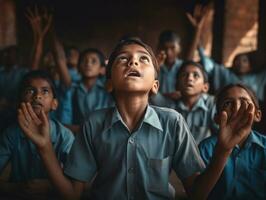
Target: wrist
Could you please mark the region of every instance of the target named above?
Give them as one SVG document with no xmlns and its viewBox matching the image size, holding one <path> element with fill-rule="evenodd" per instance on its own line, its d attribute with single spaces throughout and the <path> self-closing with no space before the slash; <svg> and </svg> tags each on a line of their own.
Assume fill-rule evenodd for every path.
<svg viewBox="0 0 266 200">
<path fill-rule="evenodd" d="M 234 148 L 229 148 L 229 149 L 224 147 L 218 142 L 216 145 L 215 150 L 215 154 L 216 154 L 225 158 L 229 157 L 233 149 Z"/>
</svg>

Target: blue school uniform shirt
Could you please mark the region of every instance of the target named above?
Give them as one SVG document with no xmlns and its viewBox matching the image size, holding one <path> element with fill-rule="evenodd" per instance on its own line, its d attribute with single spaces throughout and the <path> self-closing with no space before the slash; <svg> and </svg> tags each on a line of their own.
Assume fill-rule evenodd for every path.
<svg viewBox="0 0 266 200">
<path fill-rule="evenodd" d="M 237 75 L 229 69 L 222 65 L 220 65 L 216 63 L 211 59 L 204 55 L 204 52 L 202 48 L 199 48 L 200 56 L 204 65 L 205 69 L 209 75 L 213 86 L 214 90 L 217 90 L 231 83 L 236 83 L 241 82 L 251 88 L 255 93 L 259 101 L 263 102 L 264 100 L 264 95 L 266 83 L 266 70 L 261 70 L 260 72 L 254 73 L 250 73 L 243 75 Z"/>
<path fill-rule="evenodd" d="M 77 69 L 73 68 L 69 66 L 68 69 L 69 74 L 71 78 L 72 82 L 77 83 L 81 80 L 81 76 Z"/>
<path fill-rule="evenodd" d="M 64 171 L 66 175 L 76 180 L 86 182 L 90 182 L 97 173 L 91 187 L 91 198 L 99 200 L 111 199 L 145 199 L 149 200 L 170 199 L 171 197 L 169 190 L 169 173 L 173 168 L 181 180 L 183 180 L 197 172 L 201 172 L 205 167 L 203 162 L 200 157 L 197 146 L 182 116 L 174 110 L 165 108 L 147 106 L 145 114 L 139 125 L 134 131 L 130 132 L 121 117 L 116 107 L 96 111 L 91 114 L 84 126 L 82 133 L 77 136 L 72 148 Z"/>
<path fill-rule="evenodd" d="M 234 147 L 232 152 L 228 159 L 224 169 L 218 181 L 207 199 L 214 200 L 265 200 L 266 198 L 266 137 L 252 130 L 244 145 L 242 149 L 239 148 L 239 146 Z M 206 165 L 210 163 L 214 152 L 217 141 L 217 136 L 213 136 L 203 141 L 199 146 L 200 152 L 203 159 Z"/>
<path fill-rule="evenodd" d="M 191 132 L 197 144 L 198 144 L 204 139 L 218 132 L 218 127 L 214 121 L 214 117 L 216 112 L 215 102 L 214 101 L 214 97 L 208 94 L 202 94 L 197 101 L 191 110 L 187 107 L 181 99 L 177 101 L 176 100 L 176 105 L 175 109 L 183 116 L 186 121 Z"/>
<path fill-rule="evenodd" d="M 169 68 L 165 65 L 160 66 L 160 70 L 159 79 L 160 85 L 159 90 L 162 94 L 166 93 L 170 93 L 176 91 L 176 79 L 177 73 L 179 69 L 183 62 L 182 60 L 178 59 L 177 58 L 174 64 L 171 68 Z"/>
<path fill-rule="evenodd" d="M 13 66 L 11 69 L 7 70 L 3 67 L 0 68 L 0 99 L 2 99 L 2 98 L 6 100 L 10 103 L 15 103 L 17 98 L 19 84 L 22 78 L 28 71 L 28 69 L 21 67 L 17 66 Z"/>
<path fill-rule="evenodd" d="M 86 89 L 86 88 L 81 81 L 75 88 L 74 88 L 72 100 L 72 108 L 73 114 L 72 112 L 73 120 L 72 118 L 73 124 L 80 124 L 84 122 L 84 121 L 88 116 L 90 112 L 100 109 L 110 107 L 114 105 L 114 103 L 111 96 L 105 89 L 101 81 L 97 80 L 95 85 L 89 90 Z"/>
<path fill-rule="evenodd" d="M 0 170 L 1 172 L 10 160 L 11 166 L 10 182 L 14 182 L 27 181 L 33 179 L 47 179 L 48 177 L 46 170 L 40 157 L 38 151 L 36 147 L 30 140 L 26 138 L 19 126 L 18 122 L 6 129 L 4 133 L 1 134 L 0 139 Z M 50 125 L 50 129 L 51 141 L 57 158 L 60 163 L 64 165 L 67 156 L 74 140 L 74 136 L 70 130 L 66 128 L 57 121 L 53 120 L 49 120 Z"/>
</svg>

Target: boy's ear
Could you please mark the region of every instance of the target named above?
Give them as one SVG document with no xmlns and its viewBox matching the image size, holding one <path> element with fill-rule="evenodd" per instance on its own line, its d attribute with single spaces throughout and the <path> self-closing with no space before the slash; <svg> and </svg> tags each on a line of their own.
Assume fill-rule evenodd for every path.
<svg viewBox="0 0 266 200">
<path fill-rule="evenodd" d="M 205 93 L 207 93 L 209 90 L 209 83 L 204 83 L 203 90 L 201 90 Z"/>
<path fill-rule="evenodd" d="M 150 91 L 150 95 L 153 95 L 157 94 L 157 93 L 159 89 L 159 81 L 158 80 L 154 80 L 154 81 L 153 85 Z"/>
<path fill-rule="evenodd" d="M 113 89 L 112 83 L 110 79 L 108 79 L 105 84 L 105 88 L 109 94 L 110 93 L 114 90 Z"/>
<path fill-rule="evenodd" d="M 53 99 L 52 103 L 51 108 L 53 111 L 57 109 L 58 105 L 58 100 L 57 99 Z"/>
<path fill-rule="evenodd" d="M 256 122 L 260 122 L 261 120 L 262 114 L 261 110 L 257 109 L 256 108 L 254 115 L 254 121 Z"/>
</svg>

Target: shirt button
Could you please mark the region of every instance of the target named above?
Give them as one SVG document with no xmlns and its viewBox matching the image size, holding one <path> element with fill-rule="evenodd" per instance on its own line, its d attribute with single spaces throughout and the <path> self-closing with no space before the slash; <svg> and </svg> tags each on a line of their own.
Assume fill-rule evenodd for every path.
<svg viewBox="0 0 266 200">
<path fill-rule="evenodd" d="M 128 169 L 128 173 L 134 173 L 134 168 L 132 167 Z"/>
<path fill-rule="evenodd" d="M 129 139 L 129 143 L 134 144 L 134 140 L 135 139 L 131 138 Z"/>
</svg>

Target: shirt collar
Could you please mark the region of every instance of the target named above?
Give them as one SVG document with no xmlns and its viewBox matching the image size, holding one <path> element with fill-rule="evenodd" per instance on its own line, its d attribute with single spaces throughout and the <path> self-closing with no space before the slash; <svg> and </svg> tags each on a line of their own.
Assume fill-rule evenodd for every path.
<svg viewBox="0 0 266 200">
<path fill-rule="evenodd" d="M 201 95 L 194 106 L 193 105 L 192 111 L 197 110 L 199 107 L 199 109 L 203 109 L 204 111 L 208 111 L 208 108 L 205 102 L 205 99 L 208 98 L 204 95 Z M 177 108 L 178 108 L 184 111 L 188 111 L 188 110 L 187 106 L 183 103 L 184 102 L 180 100 L 178 101 L 177 102 Z"/>
<path fill-rule="evenodd" d="M 161 69 L 165 71 L 170 71 L 168 72 L 173 71 L 177 68 L 182 64 L 182 60 L 178 59 L 176 59 L 175 62 L 171 67 L 172 68 L 168 68 L 164 63 L 161 68 Z"/>
<path fill-rule="evenodd" d="M 97 79 L 95 85 L 93 85 L 93 87 L 89 90 L 94 90 L 96 88 L 103 88 L 103 85 L 99 79 Z M 88 92 L 87 89 L 82 82 L 81 80 L 78 85 L 78 88 L 79 86 L 80 90 L 82 90 L 82 91 L 87 93 Z"/>
<path fill-rule="evenodd" d="M 163 131 L 161 123 L 158 116 L 156 112 L 152 107 L 148 105 L 146 110 L 145 113 L 144 118 L 142 122 L 141 124 L 140 122 L 140 126 L 144 123 L 148 124 L 161 131 Z M 109 120 L 107 119 L 105 123 L 105 130 L 109 129 L 110 128 L 116 123 L 119 121 L 125 126 L 126 126 L 117 108 L 118 107 L 114 107 L 112 115 L 111 120 Z"/>
<path fill-rule="evenodd" d="M 252 144 L 255 144 L 265 149 L 266 147 L 266 142 L 262 142 L 261 138 L 260 140 L 260 135 L 255 131 L 252 130 L 250 134 L 247 139 L 245 147 L 246 146 L 248 146 Z M 263 137 L 262 135 L 261 137 Z"/>
</svg>

